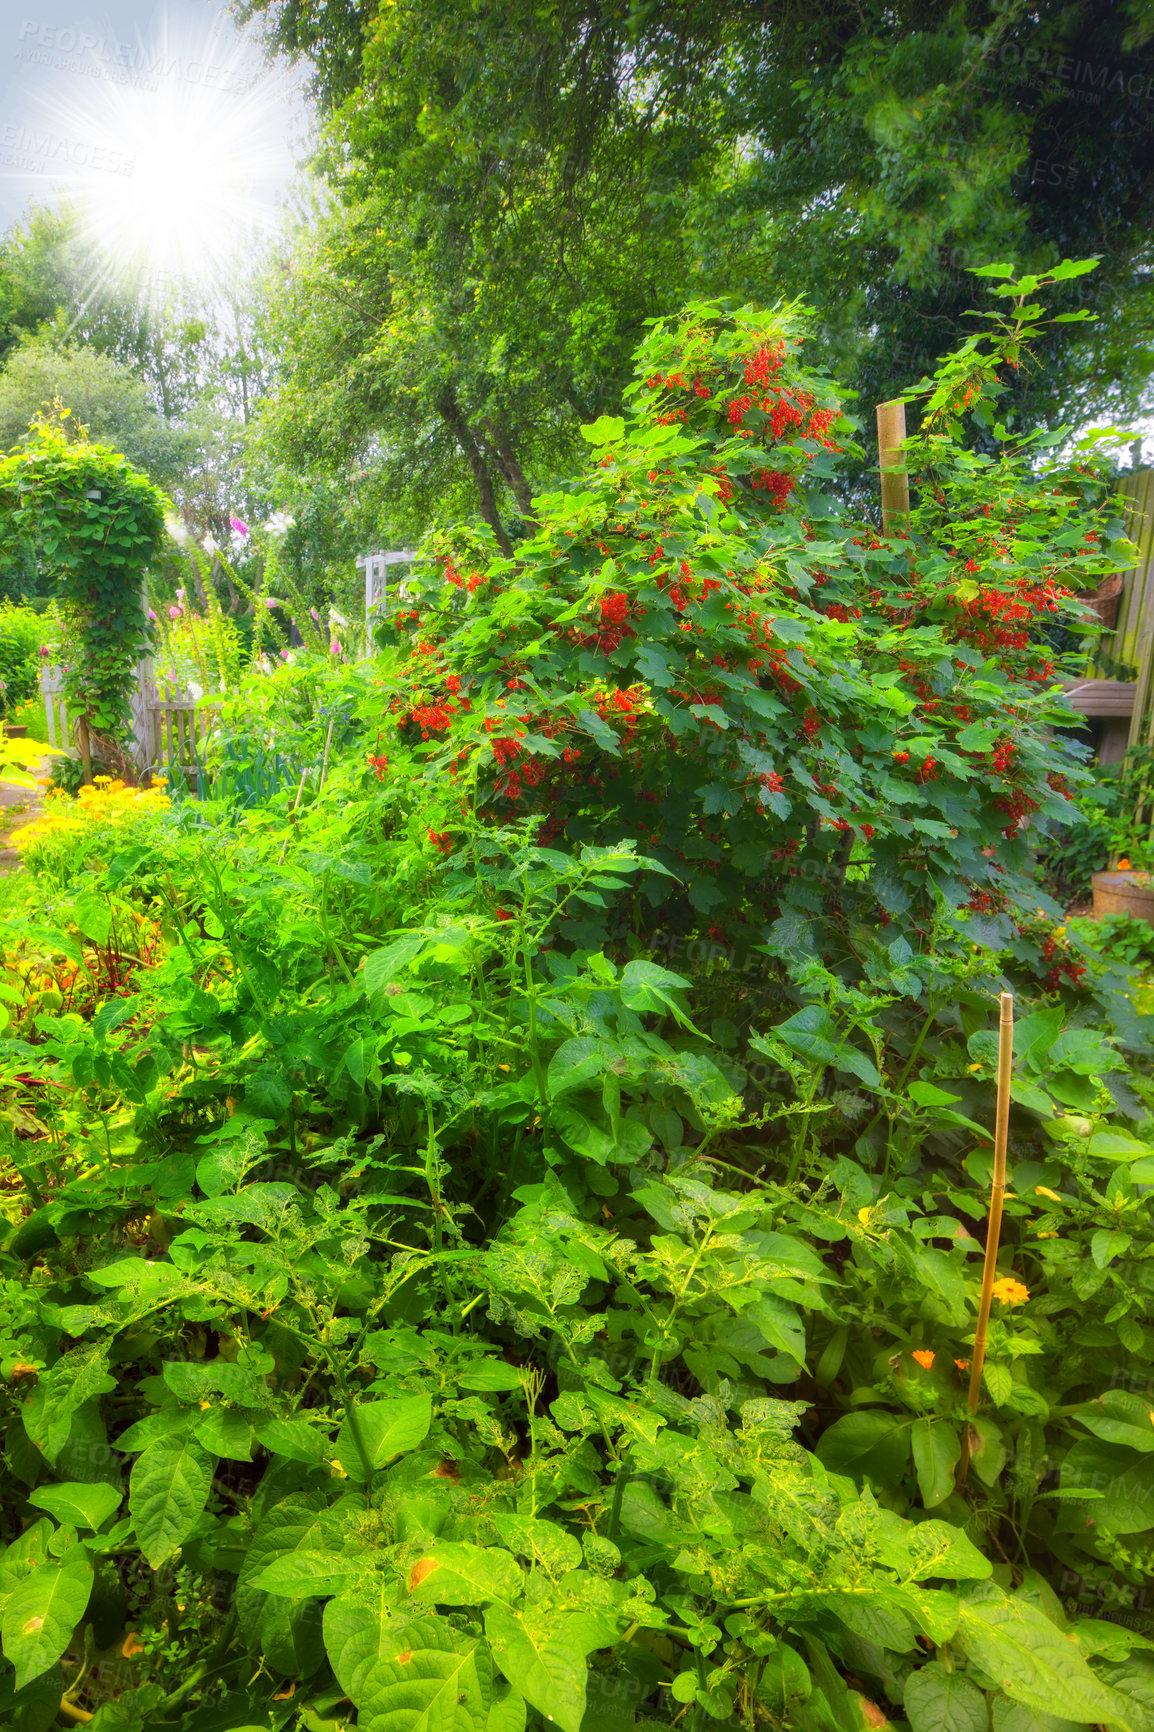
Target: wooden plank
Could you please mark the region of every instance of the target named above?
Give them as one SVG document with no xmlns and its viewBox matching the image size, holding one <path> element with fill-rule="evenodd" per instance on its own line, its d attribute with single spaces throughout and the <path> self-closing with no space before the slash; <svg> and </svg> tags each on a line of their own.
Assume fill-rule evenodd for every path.
<svg viewBox="0 0 1154 1732">
<path fill-rule="evenodd" d="M 1133 711 L 1136 691 L 1134 682 L 1088 679 L 1064 682 L 1067 697 L 1072 707 L 1081 714 L 1097 717 L 1130 717 Z"/>
<path fill-rule="evenodd" d="M 892 401 L 877 405 L 876 411 L 881 479 L 881 490 L 883 534 L 890 535 L 908 527 L 910 507 L 908 474 L 901 446 L 906 436 L 906 418 L 904 401 Z"/>
</svg>

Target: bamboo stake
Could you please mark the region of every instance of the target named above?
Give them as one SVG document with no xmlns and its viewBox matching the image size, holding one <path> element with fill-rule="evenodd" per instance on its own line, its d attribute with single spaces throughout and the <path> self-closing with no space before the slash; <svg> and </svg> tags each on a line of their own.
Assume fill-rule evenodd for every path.
<svg viewBox="0 0 1154 1732">
<path fill-rule="evenodd" d="M 910 508 L 908 475 L 901 447 L 906 437 L 906 418 L 904 401 L 892 401 L 879 404 L 876 411 L 881 479 L 882 520 L 883 534 L 890 535 L 908 526 Z"/>
<path fill-rule="evenodd" d="M 970 1415 L 976 1415 L 979 1405 L 988 1326 L 998 1254 L 1003 1201 L 1006 1185 L 1006 1165 L 1013 1049 L 1013 995 L 1002 992 L 1000 999 L 998 1074 L 993 1170 L 981 1293 L 971 1364 L 968 1403 Z M 971 1425 L 967 1422 L 964 1432 L 958 1471 L 958 1485 L 964 1485 L 967 1476 L 971 1450 L 970 1445 Z"/>
</svg>

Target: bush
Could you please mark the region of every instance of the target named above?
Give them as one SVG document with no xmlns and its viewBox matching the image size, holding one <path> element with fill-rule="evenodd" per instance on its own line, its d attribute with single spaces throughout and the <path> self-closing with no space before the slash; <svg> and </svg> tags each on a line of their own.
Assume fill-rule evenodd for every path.
<svg viewBox="0 0 1154 1732">
<path fill-rule="evenodd" d="M 911 459 L 920 487 L 908 530 L 886 538 L 840 509 L 834 487 L 853 432 L 829 383 L 799 363 L 800 315 L 706 306 L 656 328 L 643 346 L 633 387 L 634 420 L 606 417 L 584 431 L 593 451 L 587 472 L 538 502 L 539 532 L 507 561 L 467 533 L 446 540 L 443 571 L 382 628 L 399 653 L 376 714 L 384 754 L 414 767 L 439 794 L 439 844 L 467 876 L 473 835 L 523 814 L 539 818 L 539 841 L 615 846 L 629 839 L 658 864 L 625 901 L 574 908 L 560 930 L 567 943 L 634 953 L 700 941 L 725 946 L 732 978 L 767 954 L 787 990 L 812 997 L 858 988 L 898 1002 L 953 1001 L 980 923 L 983 943 L 1004 945 L 1039 907 L 1060 918 L 1032 879 L 1032 846 L 1085 778 L 1069 746 L 1049 730 L 1071 720 L 1042 631 L 1054 619 L 1082 620 L 1079 595 L 1125 558 L 1105 461 L 1089 446 L 1060 463 L 1038 437 L 1002 438 L 996 458 L 965 451 L 954 424 L 962 412 L 991 420 L 999 366 L 1022 345 L 1021 322 L 995 328 L 986 360 L 971 351 L 934 383 Z"/>
<path fill-rule="evenodd" d="M 0 709 L 9 716 L 18 708 L 37 696 L 41 664 L 40 647 L 44 640 L 44 621 L 30 608 L 0 601 L 0 679 L 5 683 L 0 699 Z"/>
</svg>

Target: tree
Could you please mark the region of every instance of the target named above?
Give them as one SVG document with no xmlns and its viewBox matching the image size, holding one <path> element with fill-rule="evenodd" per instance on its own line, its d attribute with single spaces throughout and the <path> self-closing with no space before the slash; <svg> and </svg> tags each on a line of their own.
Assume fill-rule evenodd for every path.
<svg viewBox="0 0 1154 1732">
<path fill-rule="evenodd" d="M 363 59 L 362 84 L 333 119 L 324 163 L 340 202 L 302 243 L 281 303 L 280 346 L 287 376 L 265 426 L 273 451 L 291 461 L 341 469 L 373 452 L 396 482 L 400 512 L 414 522 L 452 513 L 461 501 L 456 476 L 468 477 L 476 507 L 507 549 L 509 513 L 531 521 L 532 481 L 552 473 L 571 449 L 577 424 L 614 399 L 641 324 L 652 309 L 684 293 L 685 249 L 669 213 L 675 191 L 702 173 L 713 145 L 693 98 L 689 65 L 666 31 L 660 39 L 665 63 L 634 58 L 633 83 L 619 75 L 632 41 L 623 16 L 584 33 L 572 6 L 547 15 L 526 7 L 484 19 L 462 3 L 422 17 L 415 36 L 411 11 L 381 16 Z M 650 63 L 661 76 L 639 97 Z"/>
<path fill-rule="evenodd" d="M 329 465 L 343 438 L 377 439 L 424 520 L 442 513 L 447 471 L 471 475 L 480 512 L 493 525 L 518 495 L 486 422 L 496 413 L 531 492 L 572 444 L 577 421 L 612 403 L 642 323 L 683 300 L 687 281 L 706 293 L 804 293 L 818 308 L 825 357 L 872 405 L 957 344 L 973 294 L 967 270 L 998 255 L 1039 270 L 1075 251 L 1102 255 L 1096 278 L 1067 285 L 1068 304 L 1102 315 L 1076 345 L 1040 344 L 1036 366 L 1002 407 L 1037 422 L 1137 408 L 1154 360 L 1145 262 L 1154 196 L 1154 146 L 1142 119 L 1154 68 L 1141 43 L 1148 4 L 961 4 L 946 11 L 927 0 L 818 0 L 802 12 L 785 0 L 638 8 L 616 0 L 566 0 L 546 10 L 522 0 L 494 11 L 430 0 L 387 6 L 282 6 L 269 18 L 273 45 L 317 59 L 319 94 L 331 112 L 326 172 L 340 204 L 298 264 L 298 307 L 307 298 L 321 327 L 285 349 L 288 385 L 274 424 L 281 448 Z M 327 381 L 331 419 L 313 405 L 318 378 Z"/>
<path fill-rule="evenodd" d="M 192 457 L 192 443 L 187 433 L 165 421 L 152 406 L 147 386 L 128 368 L 96 350 L 62 340 L 51 332 L 24 337 L 9 353 L 6 366 L 0 373 L 0 449 L 14 446 L 26 436 L 34 416 L 59 400 L 71 414 L 73 426 L 84 426 L 94 440 L 112 445 L 166 489 L 176 484 Z"/>
</svg>

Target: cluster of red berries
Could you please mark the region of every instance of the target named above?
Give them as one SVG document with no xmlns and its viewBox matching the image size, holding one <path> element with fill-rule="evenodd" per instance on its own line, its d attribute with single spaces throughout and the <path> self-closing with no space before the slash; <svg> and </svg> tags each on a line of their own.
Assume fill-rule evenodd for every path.
<svg viewBox="0 0 1154 1732">
<path fill-rule="evenodd" d="M 759 469 L 750 476 L 750 485 L 754 491 L 764 490 L 770 494 L 778 511 L 784 508 L 791 492 L 796 488 L 795 478 L 782 471 Z"/>
</svg>

